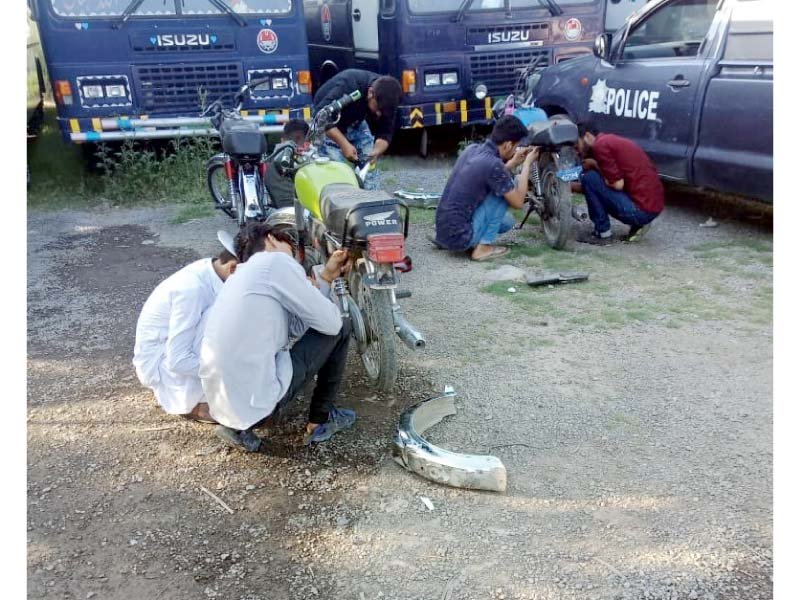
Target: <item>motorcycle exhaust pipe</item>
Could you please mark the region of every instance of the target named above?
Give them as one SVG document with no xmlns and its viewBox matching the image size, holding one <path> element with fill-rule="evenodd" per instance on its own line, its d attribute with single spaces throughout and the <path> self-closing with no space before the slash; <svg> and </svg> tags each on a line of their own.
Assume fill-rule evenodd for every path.
<svg viewBox="0 0 800 600">
<path fill-rule="evenodd" d="M 399 338 L 412 350 L 421 350 L 425 348 L 426 342 L 421 333 L 417 330 L 399 313 L 395 311 L 394 320 L 395 330 Z"/>
</svg>

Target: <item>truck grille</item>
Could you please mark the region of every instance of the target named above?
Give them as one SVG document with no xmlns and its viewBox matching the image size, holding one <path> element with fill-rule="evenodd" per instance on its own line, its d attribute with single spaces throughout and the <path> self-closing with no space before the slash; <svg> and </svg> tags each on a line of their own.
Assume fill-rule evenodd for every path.
<svg viewBox="0 0 800 600">
<path fill-rule="evenodd" d="M 144 65 L 135 67 L 135 75 L 138 86 L 140 100 L 143 110 L 150 112 L 164 112 L 187 111 L 199 114 L 204 95 L 206 104 L 225 94 L 235 93 L 242 84 L 241 66 L 237 63 L 191 64 L 184 63 L 167 65 Z"/>
<path fill-rule="evenodd" d="M 482 83 L 487 86 L 489 95 L 507 94 L 513 92 L 521 70 L 533 62 L 537 56 L 542 56 L 537 70 L 546 67 L 549 63 L 549 50 L 536 48 L 498 53 L 480 53 L 470 55 L 471 82 L 473 86 Z"/>
</svg>

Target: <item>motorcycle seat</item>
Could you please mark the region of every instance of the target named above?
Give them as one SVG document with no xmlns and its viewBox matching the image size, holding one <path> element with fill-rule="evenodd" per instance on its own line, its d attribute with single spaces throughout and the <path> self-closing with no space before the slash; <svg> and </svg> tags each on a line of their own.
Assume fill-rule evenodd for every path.
<svg viewBox="0 0 800 600">
<path fill-rule="evenodd" d="M 525 145 L 541 146 L 557 146 L 563 144 L 576 144 L 578 137 L 578 128 L 572 121 L 565 117 L 552 117 L 545 121 L 537 121 L 532 123 L 528 126 L 529 134 L 525 141 Z"/>
<path fill-rule="evenodd" d="M 375 190 L 366 190 L 342 183 L 333 183 L 324 187 L 321 192 L 320 205 L 321 213 L 325 223 L 332 233 L 338 236 L 345 230 L 345 219 L 350 212 L 362 205 L 378 208 L 382 206 L 389 206 L 394 207 L 399 204 L 398 200 L 386 192 Z"/>
<path fill-rule="evenodd" d="M 223 151 L 231 155 L 236 155 L 259 156 L 267 151 L 267 144 L 265 136 L 260 132 L 258 123 L 240 120 L 229 120 L 222 123 L 220 130 L 220 135 L 222 142 Z"/>
</svg>

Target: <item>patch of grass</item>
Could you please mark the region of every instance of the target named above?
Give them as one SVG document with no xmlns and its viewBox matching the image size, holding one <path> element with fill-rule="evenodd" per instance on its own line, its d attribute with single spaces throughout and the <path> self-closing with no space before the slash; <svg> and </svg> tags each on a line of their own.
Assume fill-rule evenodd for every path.
<svg viewBox="0 0 800 600">
<path fill-rule="evenodd" d="M 411 207 L 409 207 L 410 213 L 409 218 L 411 225 L 422 224 L 430 225 L 435 223 L 436 217 L 436 211 L 432 209 L 426 209 Z"/>
<path fill-rule="evenodd" d="M 761 239 L 745 238 L 741 238 L 736 240 L 729 240 L 711 241 L 698 244 L 689 248 L 692 252 L 705 253 L 735 249 L 741 249 L 748 250 L 759 253 L 771 253 L 773 249 L 772 244 Z"/>
<path fill-rule="evenodd" d="M 386 186 L 389 187 L 393 187 L 397 186 L 399 182 L 398 181 L 396 177 L 392 176 L 388 176 L 383 178 L 382 177 L 381 183 Z"/>
<path fill-rule="evenodd" d="M 45 119 L 39 136 L 33 142 L 28 144 L 27 160 L 31 175 L 31 182 L 28 192 L 28 206 L 40 209 L 60 209 L 70 205 L 83 207 L 97 202 L 97 195 L 102 191 L 102 183 L 97 176 L 87 173 L 80 146 L 65 142 L 62 138 L 53 107 L 45 108 Z"/>
<path fill-rule="evenodd" d="M 200 219 L 212 217 L 216 213 L 210 201 L 205 203 L 189 203 L 182 206 L 173 218 L 171 222 L 174 224 L 182 224 L 195 219 Z"/>
</svg>

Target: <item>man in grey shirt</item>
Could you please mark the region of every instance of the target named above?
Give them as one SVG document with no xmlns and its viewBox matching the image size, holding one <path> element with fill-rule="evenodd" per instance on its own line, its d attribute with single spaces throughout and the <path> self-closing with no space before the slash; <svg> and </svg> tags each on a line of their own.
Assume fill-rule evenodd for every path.
<svg viewBox="0 0 800 600">
<path fill-rule="evenodd" d="M 352 425 L 356 418 L 355 411 L 335 408 L 334 400 L 345 373 L 349 331 L 345 328 L 338 307 L 330 298 L 330 283 L 342 273 L 348 257 L 345 251 L 335 251 L 324 268 L 316 270 L 316 287 L 293 257 L 295 242 L 292 230 L 253 222 L 237 237 L 237 253 L 240 263 L 234 276 L 229 278 L 211 309 L 201 344 L 199 373 L 210 414 L 220 424 L 216 429 L 217 435 L 233 446 L 248 451 L 258 451 L 262 441 L 251 429 L 272 414 L 278 404 L 289 402 L 316 374 L 317 382 L 312 396 L 305 436 L 306 443 L 327 441 L 335 433 Z"/>
</svg>

